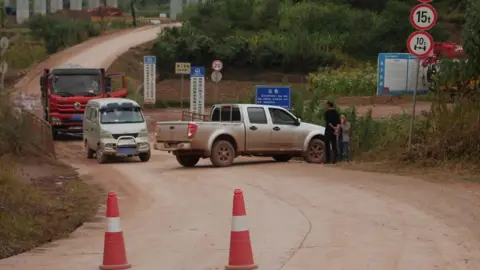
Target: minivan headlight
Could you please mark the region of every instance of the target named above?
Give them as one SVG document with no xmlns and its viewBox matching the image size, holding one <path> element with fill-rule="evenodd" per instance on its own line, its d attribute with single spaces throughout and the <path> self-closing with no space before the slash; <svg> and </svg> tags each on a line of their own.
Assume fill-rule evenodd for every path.
<svg viewBox="0 0 480 270">
<path fill-rule="evenodd" d="M 148 131 L 147 129 L 144 129 L 140 130 L 140 131 L 138 135 L 138 137 L 148 137 Z"/>
<path fill-rule="evenodd" d="M 103 139 L 109 139 L 113 138 L 112 134 L 110 132 L 106 131 L 102 131 L 104 130 L 100 131 L 100 138 Z"/>
</svg>

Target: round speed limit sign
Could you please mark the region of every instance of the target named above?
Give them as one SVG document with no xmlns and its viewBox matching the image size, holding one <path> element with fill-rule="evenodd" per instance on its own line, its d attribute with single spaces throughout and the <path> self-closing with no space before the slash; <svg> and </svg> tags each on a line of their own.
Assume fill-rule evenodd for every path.
<svg viewBox="0 0 480 270">
<path fill-rule="evenodd" d="M 223 62 L 219 60 L 214 60 L 212 63 L 212 69 L 215 71 L 221 71 L 223 68 Z"/>
<path fill-rule="evenodd" d="M 410 53 L 415 56 L 419 57 L 424 57 L 429 55 L 433 49 L 434 45 L 433 37 L 427 32 L 421 31 L 417 31 L 413 33 L 412 33 L 407 40 L 407 47 Z"/>
<path fill-rule="evenodd" d="M 430 29 L 436 24 L 437 20 L 437 13 L 434 7 L 428 4 L 419 4 L 412 9 L 410 15 L 410 21 L 413 27 L 414 26 L 416 29 L 421 30 L 428 30 Z"/>
</svg>

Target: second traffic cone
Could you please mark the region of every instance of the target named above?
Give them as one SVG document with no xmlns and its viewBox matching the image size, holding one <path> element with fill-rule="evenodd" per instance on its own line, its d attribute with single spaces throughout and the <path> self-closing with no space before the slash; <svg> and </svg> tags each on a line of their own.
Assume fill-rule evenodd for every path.
<svg viewBox="0 0 480 270">
<path fill-rule="evenodd" d="M 99 266 L 100 269 L 105 270 L 114 270 L 127 269 L 132 267 L 127 261 L 123 233 L 120 226 L 120 217 L 119 213 L 118 200 L 116 194 L 113 192 L 109 192 L 107 199 L 107 211 L 106 215 L 108 224 L 107 230 L 105 233 L 104 245 L 103 264 Z"/>
<path fill-rule="evenodd" d="M 230 240 L 229 264 L 224 268 L 227 270 L 251 270 L 259 268 L 254 263 L 249 231 L 247 227 L 247 219 L 243 193 L 239 188 L 234 191 L 232 217 L 232 224 Z"/>
</svg>

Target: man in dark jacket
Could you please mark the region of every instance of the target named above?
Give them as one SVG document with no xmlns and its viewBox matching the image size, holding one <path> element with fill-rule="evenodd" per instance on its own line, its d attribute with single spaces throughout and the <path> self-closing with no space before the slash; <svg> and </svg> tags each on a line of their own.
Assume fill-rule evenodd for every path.
<svg viewBox="0 0 480 270">
<path fill-rule="evenodd" d="M 340 118 L 339 114 L 335 108 L 333 102 L 329 101 L 327 103 L 327 110 L 324 115 L 324 118 L 326 122 L 325 131 L 324 141 L 325 145 L 325 164 L 330 163 L 335 164 L 337 160 L 338 156 L 338 152 L 337 139 L 338 134 L 340 125 Z"/>
</svg>

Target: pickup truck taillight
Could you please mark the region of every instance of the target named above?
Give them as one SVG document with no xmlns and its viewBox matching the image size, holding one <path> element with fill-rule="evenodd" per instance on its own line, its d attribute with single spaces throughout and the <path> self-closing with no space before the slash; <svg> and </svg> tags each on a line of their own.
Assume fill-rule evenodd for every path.
<svg viewBox="0 0 480 270">
<path fill-rule="evenodd" d="M 198 126 L 194 123 L 189 123 L 188 126 L 188 139 L 192 139 L 195 135 L 198 129 Z"/>
<path fill-rule="evenodd" d="M 156 124 L 155 122 L 154 132 L 155 136 L 158 136 L 159 130 L 159 126 L 158 121 Z"/>
</svg>

